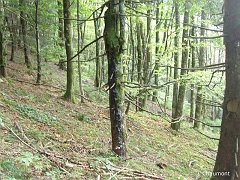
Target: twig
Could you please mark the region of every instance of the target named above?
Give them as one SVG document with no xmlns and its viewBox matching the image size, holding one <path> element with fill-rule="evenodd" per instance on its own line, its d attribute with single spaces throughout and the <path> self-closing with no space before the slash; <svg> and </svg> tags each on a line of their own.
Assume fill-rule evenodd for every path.
<svg viewBox="0 0 240 180">
<path fill-rule="evenodd" d="M 219 142 L 219 138 L 217 138 L 211 137 L 203 133 L 196 129 L 193 129 L 202 135 L 210 139 L 214 140 L 218 140 Z"/>
<path fill-rule="evenodd" d="M 8 129 L 15 137 L 25 145 L 31 149 L 37 152 L 38 152 L 40 151 L 36 149 L 21 139 L 10 127 L 5 124 L 4 127 Z"/>
<path fill-rule="evenodd" d="M 24 139 L 28 142 L 29 142 L 29 140 L 25 134 L 22 128 L 16 120 L 15 119 L 13 120 L 15 125 L 18 130 L 22 135 Z"/>
</svg>

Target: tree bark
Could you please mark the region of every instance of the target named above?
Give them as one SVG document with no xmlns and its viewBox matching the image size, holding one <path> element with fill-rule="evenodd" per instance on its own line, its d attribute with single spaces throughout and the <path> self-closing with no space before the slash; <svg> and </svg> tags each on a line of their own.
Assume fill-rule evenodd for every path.
<svg viewBox="0 0 240 180">
<path fill-rule="evenodd" d="M 71 102 L 75 103 L 74 88 L 74 71 L 73 64 L 72 60 L 68 60 L 72 57 L 72 34 L 71 19 L 70 21 L 71 16 L 70 9 L 71 5 L 70 0 L 63 0 L 63 4 L 64 22 L 64 30 L 65 42 L 65 46 L 67 58 L 67 84 L 66 91 L 64 95 L 64 98 Z"/>
<path fill-rule="evenodd" d="M 150 84 L 149 83 L 150 79 L 151 63 L 152 59 L 151 52 L 151 23 L 152 19 L 151 14 L 151 10 L 148 10 L 147 13 L 147 34 L 146 39 L 144 43 L 147 46 L 142 50 L 145 52 L 143 56 L 143 61 L 144 59 L 143 66 L 143 81 L 144 85 Z M 139 110 L 142 110 L 146 108 L 148 98 L 148 94 L 144 89 L 142 94 L 143 98 L 142 97 L 141 109 Z"/>
<path fill-rule="evenodd" d="M 64 38 L 64 23 L 62 18 L 63 12 L 63 6 L 61 0 L 59 0 L 57 1 L 58 7 L 58 33 L 59 41 L 58 46 L 59 44 L 60 48 L 64 48 L 64 42 L 63 44 Z M 64 60 L 65 62 L 63 54 L 60 54 L 59 64 L 59 68 L 62 70 L 66 70 L 66 66 Z"/>
<path fill-rule="evenodd" d="M 191 84 L 191 96 L 190 94 L 191 99 L 190 112 L 190 122 L 193 122 L 193 118 L 195 118 L 195 100 L 196 102 L 195 93 L 195 85 L 193 84 Z M 196 41 L 195 39 L 192 43 L 191 41 L 190 47 L 191 45 L 191 67 L 194 68 L 195 66 L 196 56 L 196 52 L 195 52 L 196 50 L 195 45 Z M 192 27 L 191 34 L 193 36 L 195 36 L 195 27 Z M 192 24 L 194 24 L 194 16 L 192 16 Z M 194 70 L 191 71 L 194 72 Z"/>
<path fill-rule="evenodd" d="M 79 88 L 81 96 L 81 103 L 84 103 L 84 92 L 82 80 L 82 71 L 80 59 L 80 53 L 78 56 L 78 68 L 79 84 Z M 78 24 L 77 29 L 78 33 L 77 31 L 78 37 L 78 52 L 80 51 L 81 43 L 80 41 L 82 40 L 81 37 L 81 26 L 82 25 Z M 77 0 L 77 19 L 80 20 L 80 4 L 79 0 Z"/>
<path fill-rule="evenodd" d="M 95 43 L 96 49 L 96 66 L 95 81 L 95 87 L 101 87 L 101 69 L 100 56 L 99 58 L 100 52 L 100 45 L 99 41 L 96 41 L 96 45 Z M 97 17 L 97 12 L 94 12 L 93 15 L 94 19 L 95 35 L 96 40 L 100 35 L 100 23 L 98 19 L 96 19 Z"/>
<path fill-rule="evenodd" d="M 143 62 L 142 64 L 143 58 L 142 47 L 141 32 L 142 28 L 141 27 L 141 22 L 137 22 L 136 24 L 137 34 L 137 82 L 140 84 L 142 84 L 142 79 L 143 75 L 142 70 Z M 136 111 L 140 109 L 138 108 L 141 107 L 142 98 L 138 97 L 137 98 L 137 102 Z"/>
<path fill-rule="evenodd" d="M 37 80 L 36 84 L 39 84 L 37 85 L 41 84 L 41 64 L 40 49 L 40 43 L 39 34 L 38 19 L 38 13 L 39 9 L 38 8 L 39 0 L 36 0 L 35 3 L 35 31 L 36 35 L 35 33 L 36 42 L 37 58 Z"/>
<path fill-rule="evenodd" d="M 181 78 L 183 78 L 184 75 L 187 74 L 187 70 L 186 70 L 188 62 L 189 54 L 188 45 L 189 47 L 189 39 L 188 41 L 189 33 L 188 26 L 189 22 L 190 8 L 189 0 L 186 0 L 185 7 L 184 17 L 183 24 L 182 46 L 182 47 L 181 74 Z M 182 115 L 184 100 L 185 97 L 186 83 L 184 79 L 182 79 L 180 83 L 179 88 L 179 90 L 177 100 L 177 104 L 175 112 L 175 117 L 174 115 L 172 123 L 171 125 L 172 129 L 178 131 L 180 128 L 180 119 Z"/>
<path fill-rule="evenodd" d="M 240 161 L 239 147 L 240 137 L 240 110 L 239 106 L 240 102 L 240 76 L 239 72 L 240 66 L 240 8 L 240 0 L 227 0 L 224 4 L 224 32 L 227 36 L 224 37 L 224 42 L 226 49 L 226 86 L 223 107 L 223 112 L 220 137 L 218 148 L 218 151 L 214 168 L 213 174 L 211 180 L 224 180 L 228 179 L 235 180 L 240 180 L 240 169 L 239 165 Z M 224 176 L 217 176 L 219 172 L 225 173 Z"/>
<path fill-rule="evenodd" d="M 4 56 L 5 56 L 4 53 L 5 49 L 4 51 L 4 43 L 3 28 L 3 23 L 4 25 L 3 20 L 3 4 L 2 0 L 0 0 L 0 76 L 5 77 L 6 77 L 6 60 Z"/>
<path fill-rule="evenodd" d="M 179 42 L 180 24 L 180 18 L 179 5 L 177 1 L 174 2 L 175 10 L 175 30 L 176 34 L 174 38 L 174 46 L 176 50 L 175 49 L 174 56 L 174 70 L 173 75 L 174 73 L 174 78 L 176 81 L 179 76 L 178 68 L 179 66 Z M 172 117 L 175 117 L 175 113 L 177 104 L 178 90 L 178 82 L 174 83 L 173 88 L 172 106 Z"/>
<path fill-rule="evenodd" d="M 154 83 L 157 87 L 159 84 L 159 75 L 158 70 L 159 72 L 159 67 L 160 59 L 159 61 L 160 56 L 158 55 L 159 51 L 160 35 L 159 31 L 160 27 L 160 22 L 159 18 L 160 14 L 160 10 L 159 5 L 162 3 L 158 0 L 157 2 L 156 17 L 156 35 L 155 44 L 156 42 L 155 54 L 156 58 L 155 63 L 155 71 L 156 73 L 154 75 Z M 156 90 L 153 92 L 153 96 L 152 101 L 156 102 L 158 97 L 158 90 Z"/>
<path fill-rule="evenodd" d="M 108 61 L 108 76 L 109 94 L 110 116 L 111 123 L 112 143 L 112 149 L 117 155 L 121 157 L 126 158 L 126 151 L 124 133 L 124 89 L 121 83 L 123 78 L 123 74 L 122 59 L 121 57 L 123 53 L 125 40 L 124 34 L 125 32 L 124 28 L 125 24 L 124 19 L 124 5 L 123 0 L 110 0 L 107 5 L 108 9 L 106 10 L 104 19 L 105 21 L 105 28 L 104 32 L 105 38 L 105 47 L 107 55 Z"/>
<path fill-rule="evenodd" d="M 195 119 L 198 120 L 202 117 L 202 103 L 203 105 L 202 99 L 203 95 L 202 94 L 202 86 L 203 85 L 199 84 L 197 90 L 196 106 L 195 113 Z M 199 66 L 202 67 L 205 65 L 205 46 L 204 48 L 205 41 L 204 39 L 200 39 L 200 45 L 201 43 L 200 49 L 199 58 Z M 202 10 L 201 15 L 201 29 L 200 36 L 205 36 L 205 22 L 204 22 L 206 18 L 206 14 L 205 14 L 204 10 Z M 199 129 L 200 123 L 199 121 L 195 121 L 194 122 L 194 128 Z"/>
<path fill-rule="evenodd" d="M 22 34 L 24 49 L 24 53 L 25 63 L 27 67 L 27 68 L 31 68 L 32 65 L 31 62 L 29 55 L 29 49 L 27 43 L 27 30 L 26 15 L 22 9 L 21 9 L 20 14 L 20 22 L 21 26 Z M 25 4 L 24 0 L 19 0 L 19 6 L 22 8 L 26 7 L 25 6 Z"/>
</svg>

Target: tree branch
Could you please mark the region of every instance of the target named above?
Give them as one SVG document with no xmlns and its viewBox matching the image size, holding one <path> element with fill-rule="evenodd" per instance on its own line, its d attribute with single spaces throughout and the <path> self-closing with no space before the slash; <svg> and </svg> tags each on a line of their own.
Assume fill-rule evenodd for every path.
<svg viewBox="0 0 240 180">
<path fill-rule="evenodd" d="M 80 54 L 88 47 L 97 41 L 104 37 L 105 36 L 101 36 L 99 37 L 93 41 L 86 45 L 76 54 L 72 57 L 66 61 L 62 61 L 62 62 L 66 62 L 70 61 L 76 57 Z"/>
<path fill-rule="evenodd" d="M 208 37 L 206 36 L 198 36 L 200 37 L 196 36 L 189 36 L 189 38 L 198 39 L 214 39 L 221 38 L 227 36 L 226 34 L 221 34 L 223 35 L 215 36 Z"/>
</svg>

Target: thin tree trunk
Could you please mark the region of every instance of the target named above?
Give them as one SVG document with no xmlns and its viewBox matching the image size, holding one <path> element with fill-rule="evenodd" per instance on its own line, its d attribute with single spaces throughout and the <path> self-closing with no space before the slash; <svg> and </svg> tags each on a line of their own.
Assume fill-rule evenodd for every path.
<svg viewBox="0 0 240 180">
<path fill-rule="evenodd" d="M 105 13 L 105 28 L 104 32 L 105 36 L 105 47 L 107 55 L 108 61 L 108 77 L 109 93 L 110 115 L 111 124 L 112 142 L 112 149 L 117 155 L 121 157 L 126 158 L 126 149 L 124 133 L 125 132 L 124 121 L 124 89 L 121 83 L 123 78 L 123 72 L 121 55 L 123 54 L 125 36 L 124 38 L 125 29 L 124 24 L 125 26 L 124 13 L 124 5 L 123 0 L 110 0 L 108 3 L 108 8 Z"/>
<path fill-rule="evenodd" d="M 66 91 L 64 95 L 64 98 L 71 102 L 75 103 L 74 88 L 74 71 L 72 59 L 70 62 L 69 60 L 72 56 L 72 34 L 71 19 L 70 21 L 71 16 L 70 9 L 71 5 L 70 0 L 63 0 L 63 4 L 64 22 L 64 30 L 65 42 L 65 46 L 67 58 L 67 84 Z"/>
<path fill-rule="evenodd" d="M 62 18 L 63 12 L 63 6 L 61 0 L 59 0 L 57 1 L 58 7 L 58 32 L 59 42 L 58 44 L 63 50 L 64 46 L 64 23 Z M 66 70 L 66 66 L 64 61 L 65 61 L 63 54 L 60 54 L 59 65 L 59 69 L 64 70 Z"/>
<path fill-rule="evenodd" d="M 84 103 L 84 91 L 82 81 L 82 73 L 81 66 L 80 57 L 80 53 L 78 56 L 78 69 L 79 83 L 79 87 L 81 98 L 81 103 Z M 79 23 L 77 27 L 78 35 L 78 53 L 80 50 L 81 44 L 80 40 L 82 40 L 81 37 L 81 26 Z M 79 0 L 77 0 L 77 19 L 80 20 L 80 4 Z"/>
<path fill-rule="evenodd" d="M 4 17 L 7 24 L 7 26 L 8 28 L 11 41 L 11 52 L 10 61 L 13 61 L 14 59 L 15 48 L 16 42 L 16 30 L 15 32 L 16 27 L 13 26 L 15 26 L 14 24 L 14 20 L 17 18 L 15 18 L 16 16 L 12 11 L 11 14 L 8 14 L 4 13 L 5 15 L 5 17 Z M 3 1 L 3 7 L 6 8 L 10 5 L 6 3 L 8 3 L 8 2 Z M 9 18 L 11 16 L 10 20 L 9 22 Z"/>
<path fill-rule="evenodd" d="M 151 10 L 148 10 L 147 13 L 148 14 L 147 19 L 147 33 L 146 38 L 142 38 L 143 40 L 145 39 L 145 43 L 144 41 L 142 45 L 144 45 L 143 48 L 144 52 L 143 59 L 144 60 L 143 67 L 143 82 L 145 85 L 149 84 L 150 76 L 150 70 L 152 57 L 151 56 L 151 39 L 150 35 L 151 31 L 151 21 L 152 19 L 151 14 Z M 141 105 L 140 108 L 141 106 L 140 110 L 142 110 L 146 108 L 148 98 L 148 94 L 144 89 L 143 91 L 140 95 L 144 97 L 140 100 L 142 101 L 140 105 Z M 143 33 L 142 36 L 143 37 Z"/>
<path fill-rule="evenodd" d="M 193 122 L 193 118 L 195 117 L 195 100 L 196 102 L 195 97 L 195 85 L 193 84 L 191 84 L 191 96 L 190 94 L 191 98 L 190 113 L 190 122 Z M 196 52 L 195 44 L 196 42 L 194 41 L 192 42 L 191 43 L 191 56 L 192 54 L 191 61 L 192 59 L 191 63 L 191 67 L 194 68 L 195 66 L 196 57 L 196 53 L 195 50 Z M 192 29 L 191 35 L 194 36 L 195 36 L 195 29 L 193 26 Z M 192 16 L 192 24 L 194 24 L 194 16 Z M 191 71 L 194 72 L 194 70 Z"/>
<path fill-rule="evenodd" d="M 202 87 L 200 84 L 197 89 L 196 107 L 195 112 L 195 118 L 196 120 L 200 120 L 200 119 L 202 115 Z M 203 45 L 200 48 L 200 54 L 198 60 L 199 58 L 199 66 L 204 66 L 205 62 L 205 46 L 204 48 Z M 205 36 L 205 28 L 204 30 L 205 24 L 204 20 L 205 22 L 206 16 L 204 10 L 202 10 L 201 15 L 201 27 L 203 27 L 200 34 L 201 36 Z M 199 129 L 200 123 L 199 121 L 195 121 L 194 122 L 194 128 Z M 200 40 L 200 44 L 204 44 L 206 40 L 202 39 Z"/>
<path fill-rule="evenodd" d="M 4 22 L 3 16 L 4 18 L 3 13 L 4 15 L 3 8 L 3 4 L 2 0 L 0 0 L 0 77 L 3 76 L 1 77 L 5 77 L 7 76 L 6 71 L 6 60 L 4 56 L 4 43 L 3 28 L 3 23 L 4 25 L 3 20 Z"/>
<path fill-rule="evenodd" d="M 156 58 L 155 63 L 155 69 L 156 73 L 154 75 L 154 83 L 157 87 L 159 84 L 159 75 L 158 70 L 159 72 L 159 67 L 160 59 L 159 61 L 160 56 L 158 56 L 159 51 L 160 35 L 159 31 L 160 27 L 160 22 L 159 18 L 160 14 L 160 10 L 159 6 L 161 2 L 159 0 L 157 1 L 156 18 L 156 35 L 155 44 L 156 42 L 155 54 Z M 158 95 L 158 90 L 156 90 L 153 92 L 153 96 L 152 101 L 156 102 Z"/>
<path fill-rule="evenodd" d="M 96 66 L 95 81 L 95 87 L 101 87 L 101 69 L 100 56 L 99 58 L 100 52 L 100 48 L 99 41 L 96 41 L 95 45 L 96 47 Z M 100 27 L 99 20 L 95 18 L 97 18 L 97 12 L 94 12 L 93 17 L 94 15 L 94 19 L 95 35 L 96 40 L 99 37 L 100 33 Z"/>
<path fill-rule="evenodd" d="M 31 63 L 29 55 L 29 49 L 27 43 L 27 30 L 26 15 L 22 9 L 21 8 L 20 15 L 20 19 L 22 34 L 23 41 L 24 51 L 25 65 L 26 63 L 27 68 L 31 68 Z M 19 0 L 19 6 L 22 8 L 26 7 L 25 6 L 25 1 L 23 0 Z"/>
<path fill-rule="evenodd" d="M 180 18 L 179 5 L 177 1 L 175 0 L 174 4 L 175 8 L 175 30 L 176 34 L 174 38 L 174 46 L 176 50 L 174 53 L 174 70 L 173 75 L 174 73 L 174 79 L 177 80 L 179 76 L 178 68 L 179 66 L 179 50 L 178 52 L 179 47 L 179 43 L 180 25 Z M 172 117 L 175 117 L 176 108 L 177 104 L 178 94 L 178 84 L 176 81 L 173 86 L 173 90 L 172 107 Z"/>
<path fill-rule="evenodd" d="M 142 66 L 143 62 L 142 64 L 143 59 L 142 48 L 141 29 L 142 30 L 141 26 L 142 26 L 140 22 L 137 22 L 136 26 L 137 32 L 137 80 L 139 84 L 142 84 L 142 80 L 143 74 L 142 70 L 143 64 Z M 137 102 L 136 111 L 140 109 L 138 108 L 141 107 L 142 98 L 138 97 L 137 98 Z"/>
<path fill-rule="evenodd" d="M 36 42 L 37 58 L 37 80 L 36 84 L 39 84 L 37 85 L 41 84 L 41 64 L 40 49 L 40 43 L 39 34 L 38 19 L 39 19 L 38 17 L 38 13 L 39 9 L 38 8 L 39 0 L 36 0 L 35 3 L 35 11 L 36 9 L 35 14 L 35 31 L 36 35 L 35 33 Z"/>
</svg>

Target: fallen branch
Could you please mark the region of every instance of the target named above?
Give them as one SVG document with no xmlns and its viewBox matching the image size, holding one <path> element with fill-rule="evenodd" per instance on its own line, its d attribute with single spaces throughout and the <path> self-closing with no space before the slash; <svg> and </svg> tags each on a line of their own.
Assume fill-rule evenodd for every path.
<svg viewBox="0 0 240 180">
<path fill-rule="evenodd" d="M 84 165 L 69 158 L 53 154 L 45 151 L 39 150 L 29 144 L 20 138 L 9 126 L 5 125 L 3 126 L 10 131 L 18 140 L 31 149 L 36 152 L 42 155 L 57 166 L 63 171 L 66 173 L 68 173 L 68 171 L 62 167 L 66 167 L 70 168 L 75 166 L 73 165 L 80 165 L 85 167 L 83 168 L 88 168 L 93 169 L 93 167 L 85 165 Z M 111 169 L 111 170 L 116 172 L 116 174 L 112 176 L 112 178 L 118 174 L 123 174 L 127 176 L 133 177 L 138 176 L 136 177 L 152 178 L 150 179 L 165 180 L 161 177 L 160 177 L 146 173 L 143 172 L 138 170 L 130 169 L 126 167 L 121 167 L 113 166 Z M 110 169 L 106 167 L 101 167 L 99 168 L 105 170 L 109 171 Z M 64 159 L 68 161 L 69 162 L 62 162 L 56 159 Z M 73 164 L 70 164 L 71 163 Z"/>
<path fill-rule="evenodd" d="M 111 170 L 117 172 L 117 174 L 121 174 L 132 177 L 134 176 L 135 178 L 135 176 L 140 177 L 148 178 L 160 180 L 165 180 L 164 178 L 153 175 L 146 173 L 145 173 L 141 171 L 128 168 L 120 168 L 116 166 L 115 166 L 111 168 Z M 101 169 L 108 170 L 110 170 L 106 167 L 101 167 Z"/>
<path fill-rule="evenodd" d="M 29 140 L 25 134 L 22 128 L 16 120 L 15 119 L 13 120 L 15 125 L 18 130 L 22 135 L 24 139 L 28 142 L 29 142 Z"/>
</svg>

